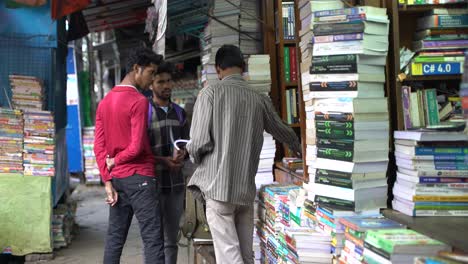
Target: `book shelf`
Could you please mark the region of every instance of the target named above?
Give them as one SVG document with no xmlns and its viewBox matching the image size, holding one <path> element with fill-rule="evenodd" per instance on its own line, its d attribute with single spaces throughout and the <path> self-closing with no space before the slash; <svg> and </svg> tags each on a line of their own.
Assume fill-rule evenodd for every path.
<svg viewBox="0 0 468 264">
<path fill-rule="evenodd" d="M 405 47 L 412 49 L 413 34 L 416 32 L 417 20 L 431 10 L 435 8 L 454 8 L 467 7 L 467 3 L 461 3 L 434 5 L 399 5 L 398 1 L 390 0 L 386 0 L 386 5 L 392 25 L 390 29 L 390 53 L 388 66 L 389 70 L 389 81 L 392 88 L 389 91 L 391 119 L 393 130 L 405 130 L 404 121 L 402 95 L 402 86 L 407 85 L 411 85 L 411 82 L 447 82 L 457 86 L 461 79 L 461 75 L 432 75 L 414 76 L 401 74 L 400 65 L 400 48 Z"/>
<path fill-rule="evenodd" d="M 298 45 L 298 31 L 300 26 L 298 9 L 296 1 L 277 0 L 273 1 L 269 0 L 263 0 L 263 7 L 264 33 L 264 52 L 270 54 L 271 61 L 272 83 L 272 90 L 271 95 L 272 101 L 281 117 L 301 138 L 305 138 L 305 115 L 299 70 L 299 59 L 300 57 Z M 286 26 L 283 19 L 283 2 L 289 2 L 294 4 L 293 13 L 295 23 L 294 32 L 294 37 L 290 39 L 286 39 L 284 27 Z M 286 177 L 282 177 L 278 179 L 281 182 L 297 182 L 299 179 L 301 182 L 305 180 L 304 175 L 308 175 L 305 170 L 303 175 L 290 171 L 289 173 L 285 173 Z M 285 49 L 295 48 L 295 55 L 289 54 L 290 68 L 294 67 L 296 72 L 289 71 L 290 80 L 286 81 L 286 74 Z M 277 160 L 287 156 L 292 156 L 285 145 L 281 145 L 278 149 L 276 156 Z M 297 120 L 288 123 L 288 117 L 291 113 L 288 110 L 288 104 L 292 107 L 296 107 Z M 294 104 L 288 103 L 287 93 L 289 92 L 295 97 Z M 283 167 L 279 168 L 278 163 L 274 166 L 281 171 L 287 171 L 288 169 Z M 305 145 L 302 152 L 305 153 Z"/>
</svg>

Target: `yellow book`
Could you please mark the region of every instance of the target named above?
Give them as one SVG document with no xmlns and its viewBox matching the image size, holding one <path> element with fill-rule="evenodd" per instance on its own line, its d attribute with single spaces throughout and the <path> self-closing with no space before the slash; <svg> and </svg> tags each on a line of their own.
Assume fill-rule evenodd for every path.
<svg viewBox="0 0 468 264">
<path fill-rule="evenodd" d="M 445 202 L 468 202 L 468 195 L 454 196 L 427 196 L 415 195 L 417 196 L 413 196 L 413 201 L 426 201 Z"/>
</svg>

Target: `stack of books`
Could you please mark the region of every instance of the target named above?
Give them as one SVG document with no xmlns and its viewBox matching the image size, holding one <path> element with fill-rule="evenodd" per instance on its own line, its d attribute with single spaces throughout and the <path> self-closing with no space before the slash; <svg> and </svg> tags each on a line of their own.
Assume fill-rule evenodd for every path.
<svg viewBox="0 0 468 264">
<path fill-rule="evenodd" d="M 217 19 L 210 19 L 201 37 L 202 57 L 202 63 L 203 67 L 202 74 L 202 78 L 203 88 L 211 84 L 215 84 L 218 80 L 215 67 L 215 56 L 220 47 L 226 44 L 234 45 L 239 47 L 239 43 L 240 39 L 239 34 L 239 24 L 241 0 L 228 1 L 216 0 L 214 2 L 213 15 Z"/>
<path fill-rule="evenodd" d="M 401 228 L 405 228 L 401 224 L 386 218 L 380 215 L 369 217 L 344 217 L 339 220 L 341 225 L 345 227 L 345 239 L 344 248 L 341 252 L 340 263 L 363 263 L 364 257 L 364 242 L 367 231 L 372 230 L 392 229 Z"/>
<path fill-rule="evenodd" d="M 466 3 L 466 0 L 399 0 L 399 4 L 402 5 L 425 5 L 442 4 L 461 3 Z"/>
<path fill-rule="evenodd" d="M 412 216 L 468 216 L 468 134 L 449 132 L 400 131 L 394 131 L 396 165 L 398 166 L 397 179 L 393 188 L 393 208 L 405 214 Z"/>
<path fill-rule="evenodd" d="M 415 258 L 414 264 L 459 264 L 468 263 L 468 255 L 465 253 L 458 252 L 456 253 L 454 252 L 440 251 L 437 256 L 427 257 L 429 256 Z"/>
<path fill-rule="evenodd" d="M 29 110 L 24 112 L 24 175 L 31 176 L 46 176 L 53 177 L 55 173 L 55 128 L 54 118 L 51 111 Z"/>
<path fill-rule="evenodd" d="M 318 204 L 358 212 L 373 210 L 386 207 L 387 193 L 386 173 L 388 162 L 388 154 L 389 126 L 387 100 L 384 96 L 385 67 L 388 44 L 389 23 L 385 9 L 372 7 L 357 7 L 313 12 L 313 44 L 310 70 L 302 74 L 303 90 L 310 92 L 306 102 L 307 122 L 307 139 L 308 146 L 306 156 L 309 168 L 311 187 L 311 196 Z"/>
<path fill-rule="evenodd" d="M 268 96 L 271 91 L 271 76 L 270 59 L 269 55 L 263 54 L 259 54 L 257 55 L 253 55 L 247 56 L 246 60 L 247 70 L 244 76 L 248 83 L 251 88 L 259 93 L 263 94 Z"/>
<path fill-rule="evenodd" d="M 367 231 L 364 243 L 364 259 L 366 263 L 373 264 L 410 263 L 414 262 L 415 257 L 424 256 L 435 256 L 440 251 L 446 251 L 450 249 L 450 247 L 438 241 L 418 233 L 412 230 L 404 229 L 390 229 L 386 230 L 371 230 Z"/>
<path fill-rule="evenodd" d="M 301 27 L 299 33 L 300 42 L 299 46 L 301 54 L 300 63 L 300 70 L 301 76 L 308 77 L 312 63 L 312 50 L 313 30 L 312 32 L 313 24 L 313 13 L 319 11 L 344 8 L 343 2 L 339 0 L 329 0 L 323 1 L 308 0 L 299 2 L 299 14 Z M 314 158 L 310 146 L 315 146 L 315 129 L 313 125 L 313 117 L 312 104 L 313 102 L 310 96 L 310 89 L 303 89 L 303 99 L 305 103 L 306 115 L 306 139 L 307 149 L 305 159 L 306 165 L 310 165 L 310 164 Z M 305 79 L 301 81 L 304 83 Z"/>
<path fill-rule="evenodd" d="M 453 9 L 439 8 L 434 8 L 422 17 L 418 19 L 417 26 L 417 31 L 414 36 L 413 50 L 418 53 L 411 63 L 408 71 L 414 76 L 443 75 L 455 75 L 463 73 L 464 57 L 462 52 L 468 48 L 468 8 Z"/>
<path fill-rule="evenodd" d="M 255 178 L 255 182 L 258 190 L 262 185 L 266 185 L 271 184 L 274 182 L 273 174 L 273 170 L 274 160 L 276 149 L 276 144 L 273 136 L 265 132 L 263 136 L 264 136 L 262 149 L 260 155 L 260 159 L 259 164 Z"/>
<path fill-rule="evenodd" d="M 289 191 L 300 188 L 300 187 L 293 185 L 277 185 L 273 184 L 263 186 L 259 192 L 259 201 L 257 211 L 259 220 L 256 225 L 258 234 L 261 241 L 261 263 L 271 262 L 276 263 L 281 260 L 282 261 L 286 260 L 288 252 L 286 248 L 280 243 L 280 236 L 284 235 L 285 224 L 283 211 L 284 203 L 280 202 L 287 200 Z"/>
<path fill-rule="evenodd" d="M 94 133 L 95 127 L 85 127 L 83 130 L 83 147 L 85 162 L 85 176 L 86 184 L 100 184 L 101 180 L 100 177 L 100 173 L 97 164 L 94 152 Z"/>
<path fill-rule="evenodd" d="M 256 0 L 241 0 L 240 5 L 241 10 L 239 22 L 240 36 L 239 46 L 241 50 L 244 55 L 258 54 L 263 51 L 262 32 L 262 24 L 258 21 L 260 21 L 260 2 Z"/>
<path fill-rule="evenodd" d="M 462 102 L 462 106 L 464 118 L 466 121 L 467 128 L 468 126 L 468 59 L 465 60 L 464 68 L 464 72 L 463 79 L 460 90 L 460 95 Z M 468 51 L 466 52 L 465 53 L 465 58 L 468 58 Z"/>
<path fill-rule="evenodd" d="M 73 230 L 75 222 L 75 218 L 76 210 L 77 206 L 75 202 L 64 204 L 58 204 L 56 208 L 53 210 L 52 223 L 52 227 L 53 243 L 54 249 L 58 249 L 63 247 L 67 247 L 71 242 L 73 237 Z"/>
<path fill-rule="evenodd" d="M 22 110 L 12 110 L 4 108 L 0 108 L 0 173 L 23 173 L 23 139 L 24 141 L 23 129 L 24 123 Z"/>
<path fill-rule="evenodd" d="M 9 75 L 10 82 L 12 93 L 12 106 L 16 109 L 37 111 L 35 110 L 42 110 L 44 105 L 44 90 L 42 81 L 36 77 L 29 76 L 13 75 Z"/>
</svg>

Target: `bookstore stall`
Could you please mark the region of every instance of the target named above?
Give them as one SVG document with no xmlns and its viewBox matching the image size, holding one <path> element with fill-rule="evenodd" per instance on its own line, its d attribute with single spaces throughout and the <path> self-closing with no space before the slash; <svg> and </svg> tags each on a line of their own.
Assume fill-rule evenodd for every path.
<svg viewBox="0 0 468 264">
<path fill-rule="evenodd" d="M 467 94 L 466 55 L 468 36 L 468 5 L 466 1 L 399 0 L 377 1 L 302 0 L 298 1 L 262 1 L 264 52 L 270 56 L 271 72 L 271 97 L 283 119 L 301 136 L 303 147 L 303 162 L 290 157 L 288 150 L 279 146 L 275 156 L 274 175 L 275 184 L 259 184 L 255 241 L 256 260 L 266 263 L 466 263 L 468 251 L 467 175 L 468 171 Z"/>
<path fill-rule="evenodd" d="M 0 253 L 22 256 L 33 253 L 51 253 L 54 247 L 62 246 L 67 243 L 64 234 L 72 210 L 69 206 L 60 202 L 68 189 L 68 181 L 67 156 L 65 138 L 66 112 L 65 108 L 66 78 L 65 55 L 66 57 L 65 24 L 63 19 L 51 20 L 51 6 L 47 4 L 31 8 L 25 8 L 10 1 L 1 1 L 0 6 L 0 16 L 2 20 L 0 28 L 0 125 Z"/>
</svg>

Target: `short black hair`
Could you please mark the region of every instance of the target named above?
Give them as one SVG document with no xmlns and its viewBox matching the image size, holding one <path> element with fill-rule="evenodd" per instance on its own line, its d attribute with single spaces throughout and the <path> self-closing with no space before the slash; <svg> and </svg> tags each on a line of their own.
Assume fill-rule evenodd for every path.
<svg viewBox="0 0 468 264">
<path fill-rule="evenodd" d="M 126 74 L 130 73 L 133 69 L 134 64 L 144 67 L 146 67 L 152 64 L 160 65 L 162 63 L 163 57 L 162 55 L 159 55 L 153 52 L 150 48 L 140 47 L 131 52 L 127 60 L 126 69 Z"/>
<path fill-rule="evenodd" d="M 244 69 L 245 63 L 242 53 L 238 47 L 233 45 L 224 45 L 217 51 L 215 59 L 215 67 L 219 67 L 223 70 L 233 67 L 238 67 L 242 69 Z"/>
<path fill-rule="evenodd" d="M 174 69 L 174 65 L 171 63 L 167 61 L 163 61 L 158 67 L 158 69 L 156 73 L 156 75 L 164 73 L 167 73 L 171 75 L 171 76 L 173 75 L 175 70 Z"/>
</svg>

